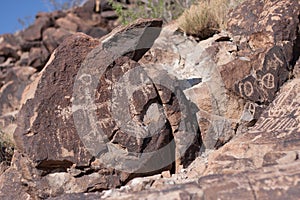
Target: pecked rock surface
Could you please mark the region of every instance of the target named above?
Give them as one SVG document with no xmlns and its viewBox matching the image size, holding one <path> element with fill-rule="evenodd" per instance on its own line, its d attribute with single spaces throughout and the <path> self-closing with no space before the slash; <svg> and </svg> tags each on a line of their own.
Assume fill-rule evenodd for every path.
<svg viewBox="0 0 300 200">
<path fill-rule="evenodd" d="M 280 90 L 276 98 L 261 115 L 256 125 L 247 132 L 243 133 L 212 153 L 207 158 L 199 157 L 186 169 L 177 174 L 167 175 L 164 172 L 159 175 L 148 177 L 134 179 L 124 186 L 119 189 L 114 189 L 95 194 L 73 195 L 63 195 L 64 199 L 88 198 L 111 199 L 155 199 L 159 198 L 182 199 L 190 198 L 195 199 L 234 199 L 238 197 L 245 199 L 298 199 L 299 195 L 300 180 L 299 161 L 300 146 L 299 121 L 299 99 L 300 79 L 294 79 L 285 84 Z"/>
<path fill-rule="evenodd" d="M 0 110 L 0 128 L 5 130 L 8 134 L 12 134 L 15 131 L 6 123 L 7 115 L 12 116 L 12 113 L 17 112 L 20 108 L 22 95 L 26 86 L 34 80 L 37 72 L 42 70 L 53 51 L 66 38 L 77 32 L 82 32 L 94 37 L 99 38 L 110 32 L 115 26 L 114 24 L 116 17 L 105 18 L 105 12 L 113 12 L 111 7 L 99 12 L 94 12 L 95 0 L 88 0 L 82 7 L 78 7 L 65 11 L 55 11 L 51 13 L 37 13 L 35 22 L 27 28 L 14 34 L 6 34 L 0 35 L 0 97 L 1 101 Z M 11 124 L 15 124 L 14 119 Z"/>
<path fill-rule="evenodd" d="M 79 137 L 73 134 L 76 130 L 72 130 L 72 120 L 71 115 L 70 100 L 72 93 L 74 78 L 79 68 L 82 61 L 92 48 L 96 47 L 99 43 L 98 41 L 83 35 L 78 34 L 67 39 L 53 54 L 44 70 L 40 74 L 34 83 L 37 88 L 30 88 L 30 96 L 27 97 L 19 113 L 18 126 L 14 135 L 17 148 L 31 157 L 34 162 L 39 163 L 42 167 L 44 162 L 53 162 L 53 166 L 69 167 L 72 162 L 81 165 L 88 165 L 91 156 L 84 149 Z M 66 92 L 56 93 L 57 90 Z M 47 145 L 48 142 L 53 145 Z"/>
<path fill-rule="evenodd" d="M 73 34 L 79 30 L 95 37 L 101 36 L 102 23 L 113 23 L 93 20 L 96 19 L 111 19 L 113 13 L 106 13 L 110 8 L 101 1 L 101 7 L 90 14 L 95 2 L 89 0 L 85 6 L 72 11 L 40 14 L 34 25 L 24 32 L 14 35 L 4 35 L 0 41 L 1 89 L 0 122 L 6 132 L 14 132 L 16 147 L 10 167 L 0 165 L 0 199 L 219 199 L 299 199 L 299 155 L 300 151 L 299 116 L 300 88 L 299 71 L 299 2 L 290 0 L 257 0 L 246 1 L 231 12 L 227 30 L 200 42 L 177 31 L 176 23 L 168 25 L 161 30 L 161 21 L 157 19 L 140 20 L 126 27 L 119 27 L 99 40 L 81 33 Z M 43 34 L 31 35 L 27 32 L 41 32 Z M 49 60 L 50 51 L 56 49 Z M 20 103 L 23 107 L 18 112 Z"/>
<path fill-rule="evenodd" d="M 217 149 L 243 130 L 254 125 L 262 112 L 274 99 L 278 90 L 291 76 L 293 67 L 299 56 L 298 38 L 299 10 L 298 1 L 289 0 L 279 1 L 267 1 L 257 0 L 255 1 L 246 1 L 230 13 L 227 32 L 220 33 L 204 41 L 197 42 L 193 39 L 182 35 L 177 29 L 176 24 L 172 24 L 165 28 L 153 46 L 139 63 L 165 69 L 185 83 L 184 93 L 198 108 L 197 117 L 204 146 L 208 149 Z"/>
<path fill-rule="evenodd" d="M 22 106 L 18 114 L 17 127 L 14 133 L 14 139 L 16 146 L 12 167 L 3 174 L 2 181 L 8 181 L 7 186 L 20 187 L 20 198 L 27 195 L 31 198 L 43 198 L 59 196 L 64 193 L 74 193 L 93 192 L 118 187 L 135 177 L 154 174 L 166 170 L 173 171 L 192 162 L 198 154 L 201 144 L 196 119 L 190 104 L 182 92 L 176 78 L 168 75 L 162 71 L 145 70 L 137 62 L 152 45 L 161 30 L 162 21 L 157 19 L 139 20 L 128 26 L 115 29 L 108 35 L 98 40 L 81 33 L 75 34 L 67 39 L 55 50 L 44 69 L 40 72 L 34 82 L 27 87 L 22 100 Z M 5 185 L 0 191 L 0 195 L 5 196 L 8 189 Z"/>
</svg>

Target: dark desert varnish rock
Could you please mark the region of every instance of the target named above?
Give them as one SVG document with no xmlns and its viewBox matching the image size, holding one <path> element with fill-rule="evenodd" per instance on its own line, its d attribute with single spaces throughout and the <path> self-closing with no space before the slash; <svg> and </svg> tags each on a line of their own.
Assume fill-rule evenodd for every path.
<svg viewBox="0 0 300 200">
<path fill-rule="evenodd" d="M 176 80 L 166 74 L 145 71 L 137 62 L 151 46 L 160 32 L 162 21 L 157 19 L 147 19 L 138 21 L 125 27 L 118 28 L 108 35 L 98 41 L 84 34 L 78 33 L 68 38 L 55 50 L 47 64 L 29 90 L 18 117 L 18 127 L 14 134 L 17 148 L 21 153 L 26 154 L 36 168 L 50 174 L 41 180 L 40 190 L 44 187 L 49 187 L 49 180 L 56 181 L 50 173 L 59 170 L 65 171 L 73 165 L 77 169 L 85 169 L 78 178 L 72 178 L 72 183 L 89 191 L 100 190 L 116 187 L 134 177 L 144 175 L 156 173 L 166 169 L 171 170 L 174 162 L 178 165 L 186 165 L 194 159 L 200 146 L 197 135 L 197 127 L 193 115 L 187 116 L 188 103 L 183 94 L 176 85 Z M 68 187 L 59 191 L 53 188 L 53 196 L 68 191 Z M 87 90 L 94 91 L 91 102 L 85 101 L 89 96 Z M 88 170 L 95 171 L 93 178 L 83 174 Z M 97 140 L 99 136 L 107 137 L 104 145 Z M 91 118 L 88 113 L 94 113 L 95 118 Z M 94 81 L 87 85 L 89 77 Z M 68 172 L 64 177 L 73 177 Z M 170 85 L 162 84 L 167 80 Z M 124 156 L 120 151 L 127 152 Z"/>
</svg>

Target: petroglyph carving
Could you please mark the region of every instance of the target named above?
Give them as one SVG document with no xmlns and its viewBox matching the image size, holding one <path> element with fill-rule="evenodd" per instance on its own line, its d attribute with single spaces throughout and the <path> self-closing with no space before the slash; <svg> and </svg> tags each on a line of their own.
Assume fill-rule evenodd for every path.
<svg viewBox="0 0 300 200">
<path fill-rule="evenodd" d="M 262 82 L 263 86 L 267 88 L 268 89 L 273 89 L 275 86 L 275 79 L 273 74 L 269 73 L 265 74 L 262 78 Z"/>
<path fill-rule="evenodd" d="M 263 120 L 258 127 L 255 128 L 256 130 L 261 131 L 271 132 L 285 130 L 296 127 L 298 124 L 298 123 L 295 119 L 291 118 L 285 118 L 283 119 L 279 118 L 275 119 L 271 118 L 267 118 Z"/>
<path fill-rule="evenodd" d="M 279 58 L 278 57 L 275 53 L 273 53 L 270 59 L 266 61 L 266 68 L 269 72 L 269 70 L 273 70 L 275 71 L 277 70 L 279 65 L 284 65 L 284 62 Z"/>
<path fill-rule="evenodd" d="M 293 111 L 293 109 L 297 108 L 297 106 L 293 104 L 296 97 L 294 92 L 292 92 L 293 88 L 293 87 L 289 89 L 289 91 L 281 93 L 274 101 L 273 104 L 277 105 L 279 105 L 274 108 L 269 109 L 268 113 L 270 117 L 279 117 L 287 113 L 287 112 L 289 113 Z M 287 104 L 285 103 L 289 100 L 287 99 L 291 99 L 294 101 L 289 104 Z"/>
<path fill-rule="evenodd" d="M 249 103 L 246 103 L 245 108 L 253 117 L 255 113 L 255 109 L 256 107 L 254 103 L 248 102 Z"/>
<path fill-rule="evenodd" d="M 267 113 L 265 113 L 265 116 L 262 116 L 261 121 L 255 128 L 258 131 L 272 132 L 276 132 L 284 130 L 288 130 L 293 129 L 298 126 L 298 125 L 300 121 L 300 114 L 299 99 L 300 97 L 298 92 L 299 88 L 297 85 L 294 85 L 286 89 L 284 93 L 283 91 L 273 102 Z"/>
<path fill-rule="evenodd" d="M 87 86 L 87 85 L 91 85 L 92 81 L 92 78 L 90 74 L 82 74 L 79 78 L 79 79 L 81 82 L 83 84 Z"/>
<path fill-rule="evenodd" d="M 239 90 L 241 94 L 244 94 L 248 97 L 252 95 L 254 91 L 252 83 L 248 81 L 244 82 L 246 83 L 240 83 L 239 86 Z"/>
</svg>

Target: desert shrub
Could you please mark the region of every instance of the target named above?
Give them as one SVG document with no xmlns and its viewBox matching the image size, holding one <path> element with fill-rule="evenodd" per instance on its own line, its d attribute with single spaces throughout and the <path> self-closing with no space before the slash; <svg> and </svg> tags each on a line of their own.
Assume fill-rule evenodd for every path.
<svg viewBox="0 0 300 200">
<path fill-rule="evenodd" d="M 4 163 L 6 165 L 10 165 L 14 151 L 14 144 L 8 136 L 0 130 L 0 163 Z"/>
<path fill-rule="evenodd" d="M 179 17 L 184 11 L 187 8 L 191 5 L 194 0 L 184 0 L 186 1 L 178 0 L 136 0 L 134 4 L 127 9 L 123 8 L 122 4 L 119 3 L 113 0 L 109 0 L 110 3 L 117 14 L 121 23 L 126 24 L 127 24 L 139 18 L 160 18 L 164 20 L 164 22 L 168 22 Z"/>
<path fill-rule="evenodd" d="M 199 0 L 182 14 L 178 19 L 178 23 L 181 30 L 185 32 L 186 34 L 195 36 L 201 38 L 199 39 L 204 39 L 209 37 L 223 29 L 226 29 L 226 26 L 228 18 L 228 12 L 244 0 Z"/>
</svg>

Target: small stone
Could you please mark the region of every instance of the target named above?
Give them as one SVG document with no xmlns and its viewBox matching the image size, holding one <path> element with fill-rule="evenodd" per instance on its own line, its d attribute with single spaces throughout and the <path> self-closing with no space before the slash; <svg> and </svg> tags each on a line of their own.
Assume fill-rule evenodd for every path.
<svg viewBox="0 0 300 200">
<path fill-rule="evenodd" d="M 171 174 L 169 170 L 167 171 L 163 171 L 161 174 L 163 178 L 170 178 L 171 176 Z"/>
</svg>

